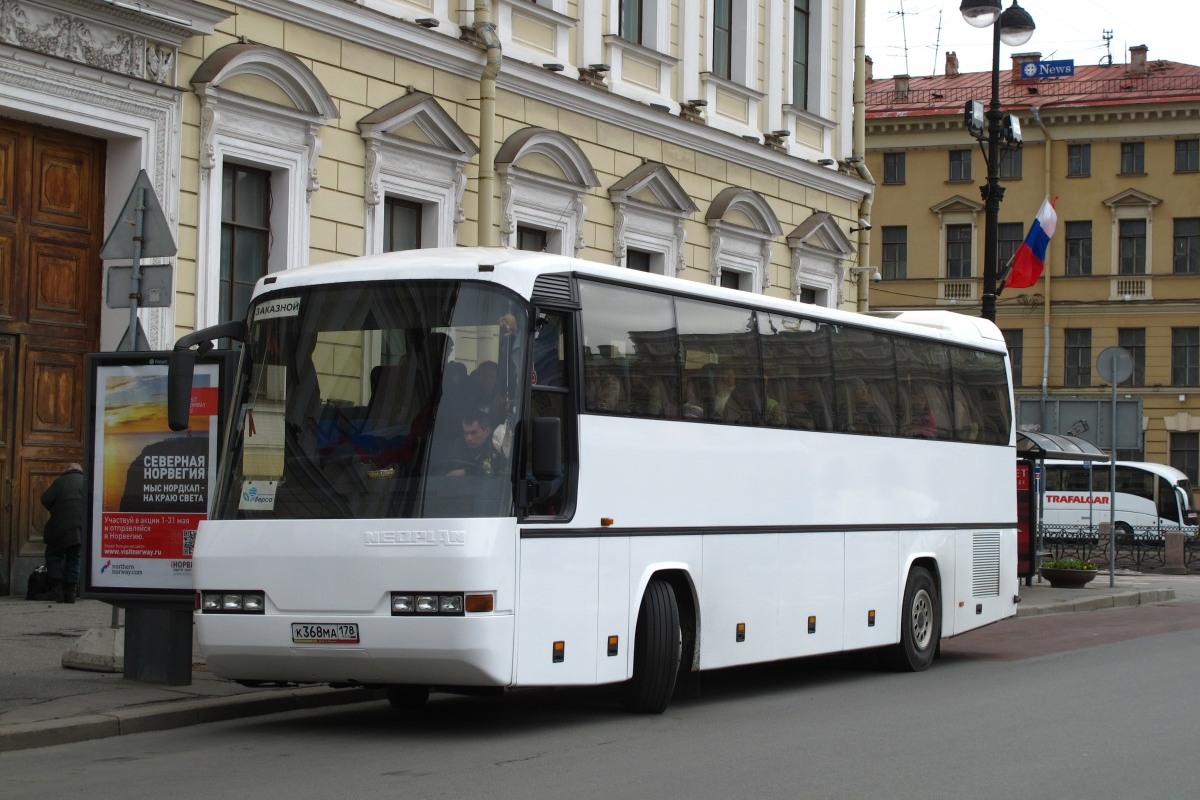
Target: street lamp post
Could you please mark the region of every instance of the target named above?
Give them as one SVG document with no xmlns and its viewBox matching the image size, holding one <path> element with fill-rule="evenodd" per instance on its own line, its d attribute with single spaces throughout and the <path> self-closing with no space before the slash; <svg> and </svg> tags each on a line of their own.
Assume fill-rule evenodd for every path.
<svg viewBox="0 0 1200 800">
<path fill-rule="evenodd" d="M 998 217 L 1004 189 L 999 183 L 998 176 L 1004 117 L 1000 105 L 1000 41 L 1012 46 L 1019 46 L 1029 40 L 1035 28 L 1032 18 L 1015 0 L 1003 14 L 1000 0 L 961 0 L 960 11 L 967 22 L 976 27 L 991 27 L 993 39 L 990 102 L 986 113 L 987 171 L 986 183 L 980 188 L 985 210 L 982 317 L 994 322 L 996 317 L 997 283 Z"/>
</svg>

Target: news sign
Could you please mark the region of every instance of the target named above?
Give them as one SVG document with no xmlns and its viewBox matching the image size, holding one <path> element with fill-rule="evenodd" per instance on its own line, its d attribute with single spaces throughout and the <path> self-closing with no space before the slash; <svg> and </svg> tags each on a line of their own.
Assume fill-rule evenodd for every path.
<svg viewBox="0 0 1200 800">
<path fill-rule="evenodd" d="M 1069 77 L 1074 76 L 1074 60 L 1049 60 L 1047 61 L 1026 61 L 1021 66 L 1021 76 L 1026 79 L 1041 79 L 1046 78 Z"/>
<path fill-rule="evenodd" d="M 190 598 L 192 591 L 192 551 L 199 522 L 206 517 L 215 473 L 223 414 L 223 378 L 227 370 L 228 354 L 202 359 L 196 364 L 188 430 L 172 432 L 167 423 L 167 362 L 165 353 L 126 352 L 89 355 L 91 434 L 87 468 L 91 490 L 86 592 L 101 597 L 114 592 L 131 598 L 173 595 Z"/>
</svg>

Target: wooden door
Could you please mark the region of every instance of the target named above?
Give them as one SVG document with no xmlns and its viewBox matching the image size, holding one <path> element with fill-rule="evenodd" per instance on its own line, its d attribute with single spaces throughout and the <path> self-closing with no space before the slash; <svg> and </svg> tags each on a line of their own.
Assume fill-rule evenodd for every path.
<svg viewBox="0 0 1200 800">
<path fill-rule="evenodd" d="M 103 141 L 0 118 L 0 441 L 0 591 L 4 594 L 23 591 L 27 574 L 43 561 L 41 534 L 46 514 L 40 503 L 41 492 L 72 461 L 83 462 L 85 429 L 85 354 L 98 350 L 102 266 L 98 255 L 103 239 L 103 189 L 105 149 Z"/>
</svg>

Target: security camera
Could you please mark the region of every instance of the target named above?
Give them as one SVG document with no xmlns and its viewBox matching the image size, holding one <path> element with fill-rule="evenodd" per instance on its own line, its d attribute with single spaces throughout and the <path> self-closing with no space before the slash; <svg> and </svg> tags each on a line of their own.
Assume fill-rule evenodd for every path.
<svg viewBox="0 0 1200 800">
<path fill-rule="evenodd" d="M 866 219 L 860 218 L 858 221 L 860 227 L 864 230 L 870 230 L 872 227 L 871 223 Z"/>
<path fill-rule="evenodd" d="M 881 282 L 882 276 L 879 270 L 872 271 L 871 280 L 874 282 Z"/>
</svg>

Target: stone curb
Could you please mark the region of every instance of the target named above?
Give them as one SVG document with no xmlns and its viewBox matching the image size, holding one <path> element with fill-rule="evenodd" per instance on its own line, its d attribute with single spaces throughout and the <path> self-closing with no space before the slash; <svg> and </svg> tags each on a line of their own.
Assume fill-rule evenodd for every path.
<svg viewBox="0 0 1200 800">
<path fill-rule="evenodd" d="M 1096 597 L 1066 598 L 1037 606 L 1017 605 L 1017 617 L 1027 617 L 1061 613 L 1097 610 L 1119 607 L 1128 607 L 1166 602 L 1176 599 L 1175 589 L 1133 591 Z"/>
<path fill-rule="evenodd" d="M 229 696 L 221 699 L 201 698 L 153 704 L 105 713 L 43 721 L 0 726 L 0 753 L 180 727 L 189 725 L 291 711 L 387 699 L 386 691 L 379 689 L 332 689 L 324 686 L 293 689 L 280 689 Z"/>
</svg>

